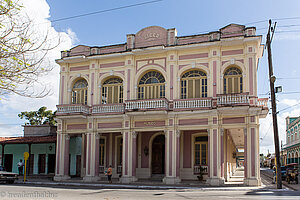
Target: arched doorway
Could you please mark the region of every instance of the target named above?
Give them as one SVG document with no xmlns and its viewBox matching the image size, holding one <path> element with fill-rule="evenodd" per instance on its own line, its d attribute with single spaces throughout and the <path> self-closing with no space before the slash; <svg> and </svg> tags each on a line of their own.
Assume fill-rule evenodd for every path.
<svg viewBox="0 0 300 200">
<path fill-rule="evenodd" d="M 164 174 L 165 168 L 165 135 L 159 135 L 155 137 L 152 144 L 152 174 Z"/>
</svg>

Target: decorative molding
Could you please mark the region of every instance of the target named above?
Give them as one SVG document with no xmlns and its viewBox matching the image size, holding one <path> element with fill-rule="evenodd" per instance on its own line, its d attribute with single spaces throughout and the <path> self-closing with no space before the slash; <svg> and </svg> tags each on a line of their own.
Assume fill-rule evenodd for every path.
<svg viewBox="0 0 300 200">
<path fill-rule="evenodd" d="M 132 134 L 133 138 L 136 138 L 138 134 L 138 132 L 134 131 L 132 131 Z"/>
<path fill-rule="evenodd" d="M 100 139 L 101 135 L 101 133 L 95 133 L 95 137 L 96 141 L 98 139 Z"/>
<path fill-rule="evenodd" d="M 70 140 L 70 135 L 66 134 L 65 135 L 65 140 Z"/>
<path fill-rule="evenodd" d="M 244 128 L 244 135 L 247 135 L 247 128 Z"/>
<path fill-rule="evenodd" d="M 224 128 L 220 128 L 221 136 L 225 135 L 224 134 Z"/>
<path fill-rule="evenodd" d="M 176 137 L 179 138 L 181 133 L 181 131 L 180 130 L 176 130 Z"/>
</svg>

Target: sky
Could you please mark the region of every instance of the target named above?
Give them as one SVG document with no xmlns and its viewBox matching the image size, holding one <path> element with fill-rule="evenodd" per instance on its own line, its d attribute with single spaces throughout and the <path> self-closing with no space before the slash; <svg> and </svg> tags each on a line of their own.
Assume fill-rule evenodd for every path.
<svg viewBox="0 0 300 200">
<path fill-rule="evenodd" d="M 41 99 L 26 98 L 14 95 L 8 96 L 0 100 L 0 136 L 19 136 L 23 135 L 22 125 L 25 121 L 18 118 L 17 114 L 23 111 L 35 110 L 45 105 L 48 109 L 55 110 L 58 103 L 59 66 L 54 61 L 60 57 L 60 51 L 69 49 L 80 44 L 94 46 L 117 44 L 126 42 L 126 34 L 136 34 L 142 28 L 155 25 L 167 28 L 176 28 L 179 36 L 205 33 L 217 30 L 231 23 L 242 24 L 248 26 L 256 26 L 258 35 L 263 35 L 262 45 L 264 44 L 268 26 L 268 19 L 272 19 L 277 25 L 272 43 L 272 51 L 274 74 L 277 78 L 275 85 L 283 87 L 283 92 L 277 94 L 278 123 L 280 138 L 285 145 L 285 117 L 290 116 L 300 116 L 300 81 L 298 56 L 300 55 L 300 1 L 254 0 L 250 1 L 230 0 L 225 1 L 217 0 L 204 1 L 196 0 L 164 0 L 136 6 L 129 6 L 136 4 L 150 1 L 152 0 L 91 0 L 87 1 L 71 0 L 23 0 L 24 7 L 23 11 L 27 13 L 29 17 L 33 19 L 36 25 L 32 27 L 39 31 L 42 23 L 44 28 L 51 30 L 50 35 L 60 34 L 63 42 L 47 55 L 54 69 L 49 75 L 42 77 L 52 91 L 51 95 Z M 266 154 L 267 150 L 274 153 L 272 121 L 272 117 L 270 113 L 266 118 L 260 120 L 260 151 Z M 258 97 L 269 97 L 267 51 L 265 50 L 258 67 Z M 99 13 L 78 17 L 73 17 L 94 12 Z"/>
</svg>

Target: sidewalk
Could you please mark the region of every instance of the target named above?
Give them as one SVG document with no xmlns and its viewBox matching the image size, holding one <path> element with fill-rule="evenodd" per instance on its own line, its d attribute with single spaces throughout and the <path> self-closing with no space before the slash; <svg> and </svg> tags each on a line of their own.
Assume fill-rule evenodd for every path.
<svg viewBox="0 0 300 200">
<path fill-rule="evenodd" d="M 68 180 L 61 182 L 56 182 L 51 179 L 47 177 L 43 178 L 33 178 L 29 177 L 25 183 L 24 183 L 22 178 L 15 182 L 18 184 L 25 184 L 29 186 L 32 185 L 56 187 L 63 186 L 88 187 L 105 188 L 112 189 L 110 188 L 119 189 L 157 189 L 161 190 L 172 189 L 194 189 L 207 191 L 211 190 L 218 191 L 222 191 L 226 190 L 231 191 L 244 191 L 255 190 L 282 191 L 286 191 L 290 189 L 286 188 L 281 190 L 277 190 L 274 184 L 268 184 L 262 183 L 262 185 L 258 187 L 250 187 L 244 186 L 238 182 L 234 183 L 226 184 L 222 186 L 211 186 L 205 183 L 207 182 L 191 181 L 183 181 L 179 184 L 173 185 L 165 185 L 164 183 L 156 181 L 142 180 L 129 184 L 123 184 L 118 182 L 118 180 L 113 180 L 113 184 L 108 184 L 107 181 L 88 182 L 83 182 L 83 180 L 78 178 Z"/>
</svg>

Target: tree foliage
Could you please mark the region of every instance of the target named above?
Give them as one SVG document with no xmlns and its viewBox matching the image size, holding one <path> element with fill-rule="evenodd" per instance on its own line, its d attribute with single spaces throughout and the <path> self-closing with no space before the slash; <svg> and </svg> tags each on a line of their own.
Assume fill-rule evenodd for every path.
<svg viewBox="0 0 300 200">
<path fill-rule="evenodd" d="M 59 44 L 59 40 L 56 38 L 55 42 L 49 38 L 47 31 L 41 32 L 36 27 L 39 25 L 34 23 L 23 10 L 21 3 L 17 0 L 0 0 L 0 96 L 12 94 L 16 94 L 29 97 L 43 97 L 50 93 L 45 84 L 44 84 L 38 80 L 41 76 L 52 70 L 52 67 L 46 63 L 45 58 L 48 52 Z"/>
<path fill-rule="evenodd" d="M 54 112 L 50 111 L 52 110 L 47 110 L 47 107 L 42 107 L 37 111 L 29 111 L 21 112 L 21 113 L 17 115 L 22 119 L 24 118 L 30 122 L 26 122 L 25 125 L 39 125 L 46 124 L 55 125 L 56 123 L 56 121 L 54 119 L 56 111 Z"/>
</svg>

